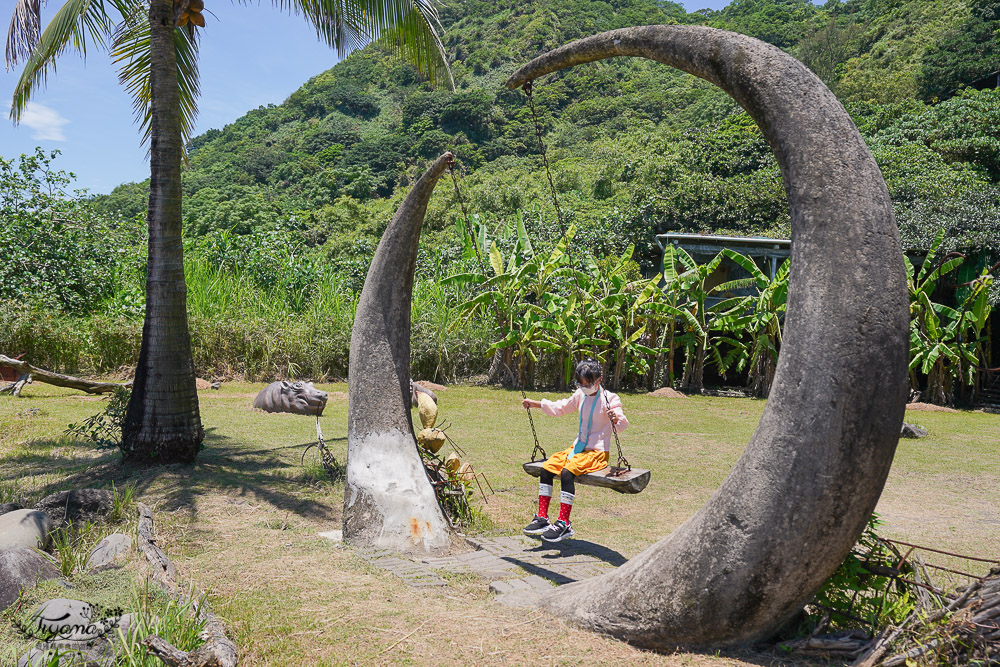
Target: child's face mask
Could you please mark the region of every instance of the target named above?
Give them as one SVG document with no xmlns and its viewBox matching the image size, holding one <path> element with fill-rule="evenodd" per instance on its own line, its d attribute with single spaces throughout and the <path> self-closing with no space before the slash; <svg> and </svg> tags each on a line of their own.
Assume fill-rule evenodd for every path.
<svg viewBox="0 0 1000 667">
<path fill-rule="evenodd" d="M 588 387 L 580 386 L 581 389 L 585 395 L 591 396 L 597 393 L 598 389 L 598 384 L 596 383 Z"/>
</svg>

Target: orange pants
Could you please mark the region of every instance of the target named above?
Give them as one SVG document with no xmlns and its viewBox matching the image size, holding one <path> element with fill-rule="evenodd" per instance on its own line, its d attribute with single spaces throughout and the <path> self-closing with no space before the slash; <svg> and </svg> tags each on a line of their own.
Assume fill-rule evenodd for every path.
<svg viewBox="0 0 1000 667">
<path fill-rule="evenodd" d="M 608 466 L 609 457 L 608 452 L 593 450 L 586 450 L 570 457 L 573 451 L 573 446 L 553 455 L 543 463 L 543 468 L 557 475 L 565 468 L 576 476 L 600 470 Z"/>
</svg>

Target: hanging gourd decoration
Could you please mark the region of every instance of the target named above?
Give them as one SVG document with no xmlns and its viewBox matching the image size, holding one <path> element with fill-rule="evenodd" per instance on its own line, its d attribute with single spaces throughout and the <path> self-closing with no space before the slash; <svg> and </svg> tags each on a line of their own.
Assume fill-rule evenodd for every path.
<svg viewBox="0 0 1000 667">
<path fill-rule="evenodd" d="M 419 416 L 423 429 L 417 434 L 416 439 L 421 446 L 432 453 L 436 453 L 444 444 L 446 437 L 442 430 L 433 428 L 436 422 L 438 409 L 436 404 L 429 394 L 418 392 L 416 396 Z"/>
<path fill-rule="evenodd" d="M 470 483 L 475 479 L 475 472 L 473 467 L 470 463 L 466 462 L 459 467 L 456 475 L 461 482 Z"/>
<path fill-rule="evenodd" d="M 419 418 L 424 429 L 431 429 L 435 425 L 438 412 L 437 406 L 433 399 L 427 394 L 418 391 L 417 396 Z"/>
<path fill-rule="evenodd" d="M 432 453 L 436 453 L 444 444 L 446 437 L 442 430 L 431 428 L 425 428 L 417 434 L 417 440 L 420 445 Z"/>
</svg>

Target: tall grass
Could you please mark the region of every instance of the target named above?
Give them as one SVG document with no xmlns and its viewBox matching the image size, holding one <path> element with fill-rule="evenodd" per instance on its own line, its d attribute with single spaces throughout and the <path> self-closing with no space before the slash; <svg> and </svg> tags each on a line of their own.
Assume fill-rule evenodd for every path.
<svg viewBox="0 0 1000 667">
<path fill-rule="evenodd" d="M 185 261 L 189 320 L 196 371 L 199 376 L 261 381 L 290 377 L 318 379 L 341 378 L 347 376 L 350 338 L 358 297 L 335 272 L 321 272 L 317 281 L 303 289 L 287 290 L 259 285 L 249 274 L 230 270 L 223 271 L 196 257 Z M 31 363 L 62 372 L 104 375 L 135 364 L 141 341 L 143 311 L 135 302 L 142 292 L 140 275 L 123 275 L 116 291 L 100 312 L 84 317 L 71 317 L 16 304 L 0 302 L 0 354 L 25 354 Z M 487 370 L 486 350 L 490 339 L 485 323 L 476 318 L 462 318 L 445 288 L 426 278 L 415 283 L 412 314 L 411 360 L 414 376 L 443 382 Z"/>
</svg>

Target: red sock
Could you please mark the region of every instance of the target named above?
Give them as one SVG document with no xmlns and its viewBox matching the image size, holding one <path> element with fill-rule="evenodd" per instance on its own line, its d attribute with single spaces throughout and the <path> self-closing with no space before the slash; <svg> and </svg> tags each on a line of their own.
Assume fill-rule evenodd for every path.
<svg viewBox="0 0 1000 667">
<path fill-rule="evenodd" d="M 549 517 L 548 516 L 548 510 L 551 498 L 551 496 L 540 495 L 538 501 L 538 516 L 545 518 Z"/>
<path fill-rule="evenodd" d="M 568 523 L 574 500 L 574 494 L 563 491 L 561 495 L 560 511 L 558 519 Z"/>
</svg>

